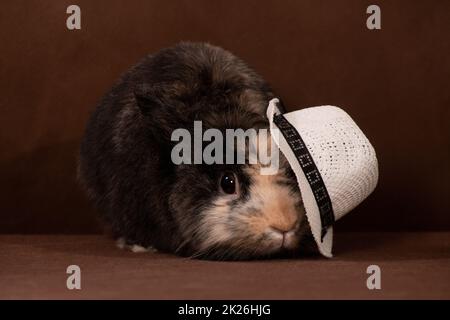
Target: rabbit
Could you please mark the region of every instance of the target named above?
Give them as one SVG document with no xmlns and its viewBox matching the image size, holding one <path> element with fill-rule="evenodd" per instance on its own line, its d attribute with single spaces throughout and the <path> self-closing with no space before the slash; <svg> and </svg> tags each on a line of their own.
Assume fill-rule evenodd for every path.
<svg viewBox="0 0 450 320">
<path fill-rule="evenodd" d="M 204 128 L 243 128 L 268 128 L 269 122 L 265 114 L 268 103 L 274 96 L 268 84 L 243 61 L 224 49 L 205 43 L 183 42 L 147 56 L 123 75 L 101 101 L 91 115 L 81 142 L 78 169 L 79 180 L 98 209 L 104 226 L 119 243 L 136 251 L 147 248 L 193 258 L 227 260 L 262 258 L 297 252 L 309 233 L 301 196 L 295 177 L 286 160 L 280 153 L 279 171 L 272 175 L 260 175 L 259 164 L 174 164 L 171 160 L 171 151 L 175 143 L 170 135 L 177 127 L 192 130 L 194 120 L 201 120 Z"/>
</svg>

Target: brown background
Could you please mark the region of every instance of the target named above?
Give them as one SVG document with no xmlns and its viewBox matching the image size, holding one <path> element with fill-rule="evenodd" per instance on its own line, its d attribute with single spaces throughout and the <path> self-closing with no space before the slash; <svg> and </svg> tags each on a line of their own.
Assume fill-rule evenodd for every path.
<svg viewBox="0 0 450 320">
<path fill-rule="evenodd" d="M 380 163 L 380 181 L 376 192 L 351 214 L 338 223 L 338 229 L 350 231 L 427 230 L 450 230 L 449 172 L 450 154 L 450 72 L 449 1 L 264 1 L 260 0 L 106 1 L 14 1 L 2 1 L 0 13 L 0 179 L 0 233 L 78 233 L 98 231 L 94 211 L 75 182 L 75 168 L 78 144 L 89 113 L 118 76 L 145 55 L 182 40 L 207 41 L 228 49 L 244 59 L 266 78 L 291 109 L 324 104 L 340 105 L 354 118 L 375 146 Z M 67 5 L 77 3 L 82 9 L 82 31 L 67 31 L 65 24 Z M 380 5 L 382 12 L 382 30 L 370 31 L 365 26 L 367 6 L 373 3 Z"/>
</svg>

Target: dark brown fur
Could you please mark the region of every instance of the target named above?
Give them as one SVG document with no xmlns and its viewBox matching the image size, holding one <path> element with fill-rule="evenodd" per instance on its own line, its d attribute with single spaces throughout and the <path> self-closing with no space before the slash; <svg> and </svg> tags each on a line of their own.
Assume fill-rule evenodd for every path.
<svg viewBox="0 0 450 320">
<path fill-rule="evenodd" d="M 197 253 L 202 240 L 198 230 L 205 213 L 212 208 L 214 200 L 221 196 L 217 181 L 224 170 L 231 170 L 237 174 L 241 188 L 240 202 L 248 201 L 252 177 L 247 174 L 242 165 L 174 165 L 169 155 L 174 144 L 170 139 L 173 130 L 179 128 L 193 129 L 193 120 L 203 120 L 203 129 L 214 128 L 250 128 L 267 126 L 265 112 L 268 102 L 274 96 L 265 81 L 238 58 L 223 49 L 206 44 L 183 43 L 148 56 L 124 75 L 103 99 L 90 118 L 81 146 L 79 169 L 80 180 L 101 212 L 103 220 L 116 237 L 125 237 L 127 244 L 137 244 L 145 247 L 152 246 L 160 250 L 189 255 Z M 254 255 L 250 250 L 233 251 L 230 243 L 224 243 L 213 248 L 202 256 L 228 258 L 246 257 Z M 295 183 L 291 180 L 290 188 L 298 194 Z"/>
</svg>

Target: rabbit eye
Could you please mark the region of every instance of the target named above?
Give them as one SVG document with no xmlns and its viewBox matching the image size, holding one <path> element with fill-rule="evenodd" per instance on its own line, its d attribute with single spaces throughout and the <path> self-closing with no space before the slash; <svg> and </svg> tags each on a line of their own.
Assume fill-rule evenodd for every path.
<svg viewBox="0 0 450 320">
<path fill-rule="evenodd" d="M 231 172 L 225 172 L 222 176 L 220 182 L 220 186 L 223 191 L 228 194 L 234 194 L 236 193 L 237 185 L 237 178 L 235 174 Z"/>
</svg>

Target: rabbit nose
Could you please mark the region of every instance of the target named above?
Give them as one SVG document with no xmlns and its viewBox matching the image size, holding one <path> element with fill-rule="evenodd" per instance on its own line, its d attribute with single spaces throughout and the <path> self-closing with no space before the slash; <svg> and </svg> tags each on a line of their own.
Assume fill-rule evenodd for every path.
<svg viewBox="0 0 450 320">
<path fill-rule="evenodd" d="M 270 225 L 270 229 L 272 229 L 272 231 L 280 233 L 287 233 L 295 230 L 295 225 L 293 225 L 289 227 L 281 227 L 272 225 L 271 227 Z"/>
<path fill-rule="evenodd" d="M 281 228 L 277 226 L 270 226 L 271 231 L 275 233 L 277 233 L 284 236 L 285 235 L 291 234 L 295 232 L 296 230 L 296 226 L 294 223 L 294 225 L 288 228 Z"/>
<path fill-rule="evenodd" d="M 297 228 L 297 220 L 292 221 L 292 220 L 288 221 L 279 221 L 270 225 L 270 229 L 271 229 L 275 232 L 281 233 L 282 234 L 291 232 L 296 230 Z"/>
</svg>

